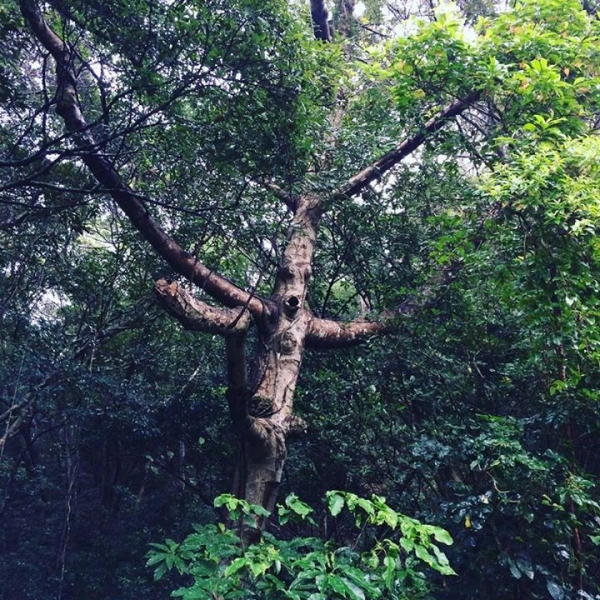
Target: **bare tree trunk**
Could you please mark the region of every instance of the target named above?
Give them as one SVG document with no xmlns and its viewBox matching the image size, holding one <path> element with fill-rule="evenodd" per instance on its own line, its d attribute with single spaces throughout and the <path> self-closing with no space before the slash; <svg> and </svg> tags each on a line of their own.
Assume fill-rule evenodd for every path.
<svg viewBox="0 0 600 600">
<path fill-rule="evenodd" d="M 293 399 L 301 364 L 305 341 L 312 315 L 305 305 L 308 282 L 310 278 L 318 225 L 321 215 L 321 203 L 316 197 L 304 196 L 295 201 L 295 214 L 290 227 L 287 244 L 271 298 L 270 317 L 260 325 L 260 347 L 257 352 L 257 363 L 251 388 L 247 393 L 247 401 L 244 407 L 241 398 L 229 405 L 233 407 L 232 415 L 240 430 L 242 448 L 235 483 L 238 495 L 253 504 L 257 504 L 272 512 L 274 508 L 282 476 L 286 455 L 286 440 L 288 433 L 298 427 L 293 412 Z M 244 535 L 246 541 L 252 541 L 263 526 L 259 521 L 254 531 Z M 227 358 L 231 359 L 236 355 L 231 350 Z M 230 369 L 230 387 L 232 383 L 232 373 Z"/>
</svg>

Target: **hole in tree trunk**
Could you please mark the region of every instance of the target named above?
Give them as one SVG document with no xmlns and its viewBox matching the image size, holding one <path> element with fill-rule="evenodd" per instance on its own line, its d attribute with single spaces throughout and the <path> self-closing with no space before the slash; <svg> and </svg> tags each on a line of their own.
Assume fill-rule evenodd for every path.
<svg viewBox="0 0 600 600">
<path fill-rule="evenodd" d="M 297 312 L 300 307 L 300 301 L 298 297 L 294 296 L 289 296 L 284 303 L 284 307 L 285 313 L 289 316 L 293 316 Z"/>
</svg>

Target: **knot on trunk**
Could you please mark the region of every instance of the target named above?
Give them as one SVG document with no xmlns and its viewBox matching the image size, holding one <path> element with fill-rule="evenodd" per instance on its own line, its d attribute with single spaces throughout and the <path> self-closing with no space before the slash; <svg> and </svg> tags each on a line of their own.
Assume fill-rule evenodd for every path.
<svg viewBox="0 0 600 600">
<path fill-rule="evenodd" d="M 267 418 L 258 418 L 250 416 L 247 421 L 248 426 L 244 434 L 245 446 L 248 458 L 265 468 L 278 470 L 283 464 L 286 454 L 286 448 L 285 444 L 286 434 L 282 426 Z M 273 465 L 277 465 L 276 469 Z"/>
<path fill-rule="evenodd" d="M 297 346 L 298 346 L 298 342 L 292 332 L 286 331 L 281 337 L 279 341 L 279 347 L 278 349 L 281 354 L 288 355 L 292 354 Z"/>
<path fill-rule="evenodd" d="M 255 395 L 248 401 L 248 414 L 252 417 L 263 418 L 268 417 L 274 414 L 273 401 L 271 398 L 265 397 L 259 395 Z"/>
<path fill-rule="evenodd" d="M 285 281 L 289 281 L 293 279 L 295 275 L 295 271 L 294 267 L 290 264 L 284 264 L 279 267 L 277 275 L 278 279 Z"/>
</svg>

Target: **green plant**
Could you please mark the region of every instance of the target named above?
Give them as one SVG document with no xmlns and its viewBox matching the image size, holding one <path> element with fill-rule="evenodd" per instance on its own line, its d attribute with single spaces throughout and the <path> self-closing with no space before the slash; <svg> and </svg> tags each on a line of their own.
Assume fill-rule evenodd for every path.
<svg viewBox="0 0 600 600">
<path fill-rule="evenodd" d="M 296 537 L 292 539 L 280 539 L 266 532 L 259 542 L 244 548 L 235 532 L 223 524 L 196 526 L 195 531 L 179 543 L 169 539 L 162 544 L 152 544 L 153 549 L 149 552 L 147 565 L 153 567 L 155 580 L 161 579 L 167 571 L 174 570 L 183 575 L 191 576 L 193 584 L 174 591 L 172 595 L 187 600 L 211 598 L 231 599 L 240 598 L 307 600 L 347 598 L 351 600 L 421 598 L 427 597 L 430 586 L 426 576 L 427 568 L 443 575 L 455 574 L 438 544 L 452 544 L 452 539 L 445 529 L 423 523 L 393 510 L 381 496 L 374 495 L 367 499 L 348 492 L 332 491 L 327 494 L 328 511 L 333 518 L 343 518 L 342 509 L 346 509 L 358 534 L 339 542 L 333 539 L 325 540 L 318 537 Z M 226 507 L 232 522 L 252 523 L 255 517 L 265 516 L 265 509 L 229 495 L 221 495 L 215 501 L 215 507 Z M 294 494 L 290 494 L 277 511 L 279 526 L 294 521 L 316 526 L 311 517 L 312 509 Z"/>
</svg>

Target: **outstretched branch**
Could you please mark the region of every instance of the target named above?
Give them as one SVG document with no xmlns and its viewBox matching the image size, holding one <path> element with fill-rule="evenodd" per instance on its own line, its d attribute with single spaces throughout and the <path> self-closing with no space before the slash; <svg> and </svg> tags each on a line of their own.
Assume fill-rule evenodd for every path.
<svg viewBox="0 0 600 600">
<path fill-rule="evenodd" d="M 477 90 L 448 105 L 437 115 L 428 120 L 420 131 L 412 137 L 407 138 L 386 154 L 351 178 L 333 194 L 333 199 L 340 199 L 346 197 L 352 197 L 361 191 L 368 185 L 400 162 L 420 146 L 428 136 L 439 130 L 451 119 L 459 115 L 481 98 L 481 92 Z"/>
<path fill-rule="evenodd" d="M 341 322 L 313 317 L 310 322 L 305 340 L 305 347 L 316 349 L 332 349 L 350 347 L 361 343 L 372 336 L 392 333 L 399 330 L 405 318 L 414 316 L 436 304 L 444 291 L 455 276 L 461 264 L 454 264 L 438 271 L 427 284 L 422 286 L 393 310 L 384 311 L 375 321 L 357 320 L 346 322 Z"/>
<path fill-rule="evenodd" d="M 183 325 L 184 329 L 221 335 L 226 337 L 245 333 L 250 325 L 250 313 L 243 307 L 231 308 L 224 308 L 212 307 L 193 296 L 184 288 L 176 282 L 170 282 L 162 279 L 155 282 L 155 293 L 162 306 Z"/>
<path fill-rule="evenodd" d="M 162 257 L 179 273 L 201 287 L 211 296 L 226 306 L 231 307 L 243 306 L 256 315 L 262 314 L 265 305 L 262 301 L 204 265 L 178 245 L 176 241 L 164 231 L 152 217 L 138 195 L 124 183 L 111 162 L 99 150 L 90 132 L 79 103 L 73 66 L 74 54 L 69 47 L 48 25 L 36 4 L 30 0 L 20 0 L 21 12 L 39 41 L 55 60 L 57 75 L 57 114 L 63 118 L 68 130 L 73 133 L 73 139 L 82 151 L 81 158 L 98 182 L 106 189 L 134 226 Z"/>
<path fill-rule="evenodd" d="M 398 330 L 401 323 L 401 318 L 415 315 L 435 303 L 444 289 L 454 276 L 456 270 L 460 265 L 441 269 L 430 281 L 405 300 L 394 310 L 386 311 L 373 321 L 358 320 L 347 322 L 339 322 L 313 317 L 310 323 L 305 341 L 306 347 L 320 349 L 341 348 L 355 345 L 374 335 L 391 333 Z M 474 91 L 461 99 L 457 100 L 444 108 L 439 114 L 429 120 L 418 134 L 404 140 L 378 160 L 351 178 L 332 195 L 335 200 L 354 196 L 376 179 L 396 165 L 418 148 L 428 136 L 442 128 L 449 120 L 459 115 L 480 99 L 482 92 Z"/>
<path fill-rule="evenodd" d="M 387 319 L 383 318 L 377 321 L 361 321 L 341 322 L 313 317 L 308 328 L 305 340 L 305 347 L 315 349 L 332 349 L 349 347 L 361 343 L 373 335 L 390 333 L 396 329 L 396 324 L 393 318 Z"/>
</svg>

